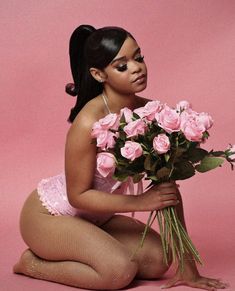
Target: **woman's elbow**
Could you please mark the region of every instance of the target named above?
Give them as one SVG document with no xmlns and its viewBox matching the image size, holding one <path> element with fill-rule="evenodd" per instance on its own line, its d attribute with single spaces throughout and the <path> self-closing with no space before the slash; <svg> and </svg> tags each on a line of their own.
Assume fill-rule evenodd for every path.
<svg viewBox="0 0 235 291">
<path fill-rule="evenodd" d="M 70 205 L 75 208 L 79 208 L 78 205 L 79 205 L 79 201 L 80 193 L 73 191 L 67 189 L 67 198 Z"/>
</svg>

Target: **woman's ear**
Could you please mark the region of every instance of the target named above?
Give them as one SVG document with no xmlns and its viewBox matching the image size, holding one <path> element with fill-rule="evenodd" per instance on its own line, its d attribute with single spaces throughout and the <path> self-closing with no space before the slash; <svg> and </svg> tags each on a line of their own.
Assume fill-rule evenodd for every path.
<svg viewBox="0 0 235 291">
<path fill-rule="evenodd" d="M 94 68 L 93 67 L 89 69 L 90 73 L 95 80 L 101 83 L 105 81 L 106 79 L 106 74 L 102 71 L 100 69 Z"/>
</svg>

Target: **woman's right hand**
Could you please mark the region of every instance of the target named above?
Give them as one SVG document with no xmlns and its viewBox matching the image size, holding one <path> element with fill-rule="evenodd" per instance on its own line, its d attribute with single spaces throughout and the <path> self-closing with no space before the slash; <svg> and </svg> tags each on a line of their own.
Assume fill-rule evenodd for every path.
<svg viewBox="0 0 235 291">
<path fill-rule="evenodd" d="M 148 190 L 140 195 L 139 196 L 141 202 L 138 206 L 142 209 L 139 211 L 147 211 L 158 210 L 166 207 L 173 206 L 177 205 L 180 201 L 178 199 L 179 192 L 177 184 L 174 182 L 166 182 L 159 184 L 152 187 Z"/>
</svg>

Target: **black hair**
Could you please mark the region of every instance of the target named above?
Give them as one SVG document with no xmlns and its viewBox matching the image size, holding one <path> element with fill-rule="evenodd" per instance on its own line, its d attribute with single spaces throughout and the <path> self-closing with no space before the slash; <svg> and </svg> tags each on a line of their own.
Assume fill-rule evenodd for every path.
<svg viewBox="0 0 235 291">
<path fill-rule="evenodd" d="M 90 73 L 89 69 L 92 67 L 102 70 L 111 62 L 118 53 L 120 49 L 127 37 L 135 38 L 131 34 L 122 28 L 113 26 L 100 28 L 96 30 L 95 28 L 89 25 L 79 25 L 73 32 L 70 38 L 69 47 L 70 65 L 74 83 L 67 84 L 65 89 L 67 93 L 73 96 L 77 96 L 77 100 L 75 105 L 71 110 L 68 121 L 72 123 L 76 116 L 86 103 L 103 92 L 103 84 L 95 80 Z"/>
</svg>

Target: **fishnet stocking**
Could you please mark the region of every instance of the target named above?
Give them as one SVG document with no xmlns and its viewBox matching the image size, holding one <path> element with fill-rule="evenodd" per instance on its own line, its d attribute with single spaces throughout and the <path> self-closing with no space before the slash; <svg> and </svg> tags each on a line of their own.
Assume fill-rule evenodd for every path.
<svg viewBox="0 0 235 291">
<path fill-rule="evenodd" d="M 137 270 L 137 264 L 129 259 L 131 254 L 124 245 L 100 228 L 90 223 L 79 218 L 68 216 L 50 216 L 38 200 L 37 193 L 34 192 L 27 200 L 22 211 L 20 223 L 22 236 L 28 246 L 36 256 L 29 252 L 25 253 L 22 257 L 21 261 L 15 271 L 22 273 L 35 278 L 47 280 L 82 288 L 95 289 L 117 289 L 125 286 L 132 281 L 136 274 Z"/>
</svg>

